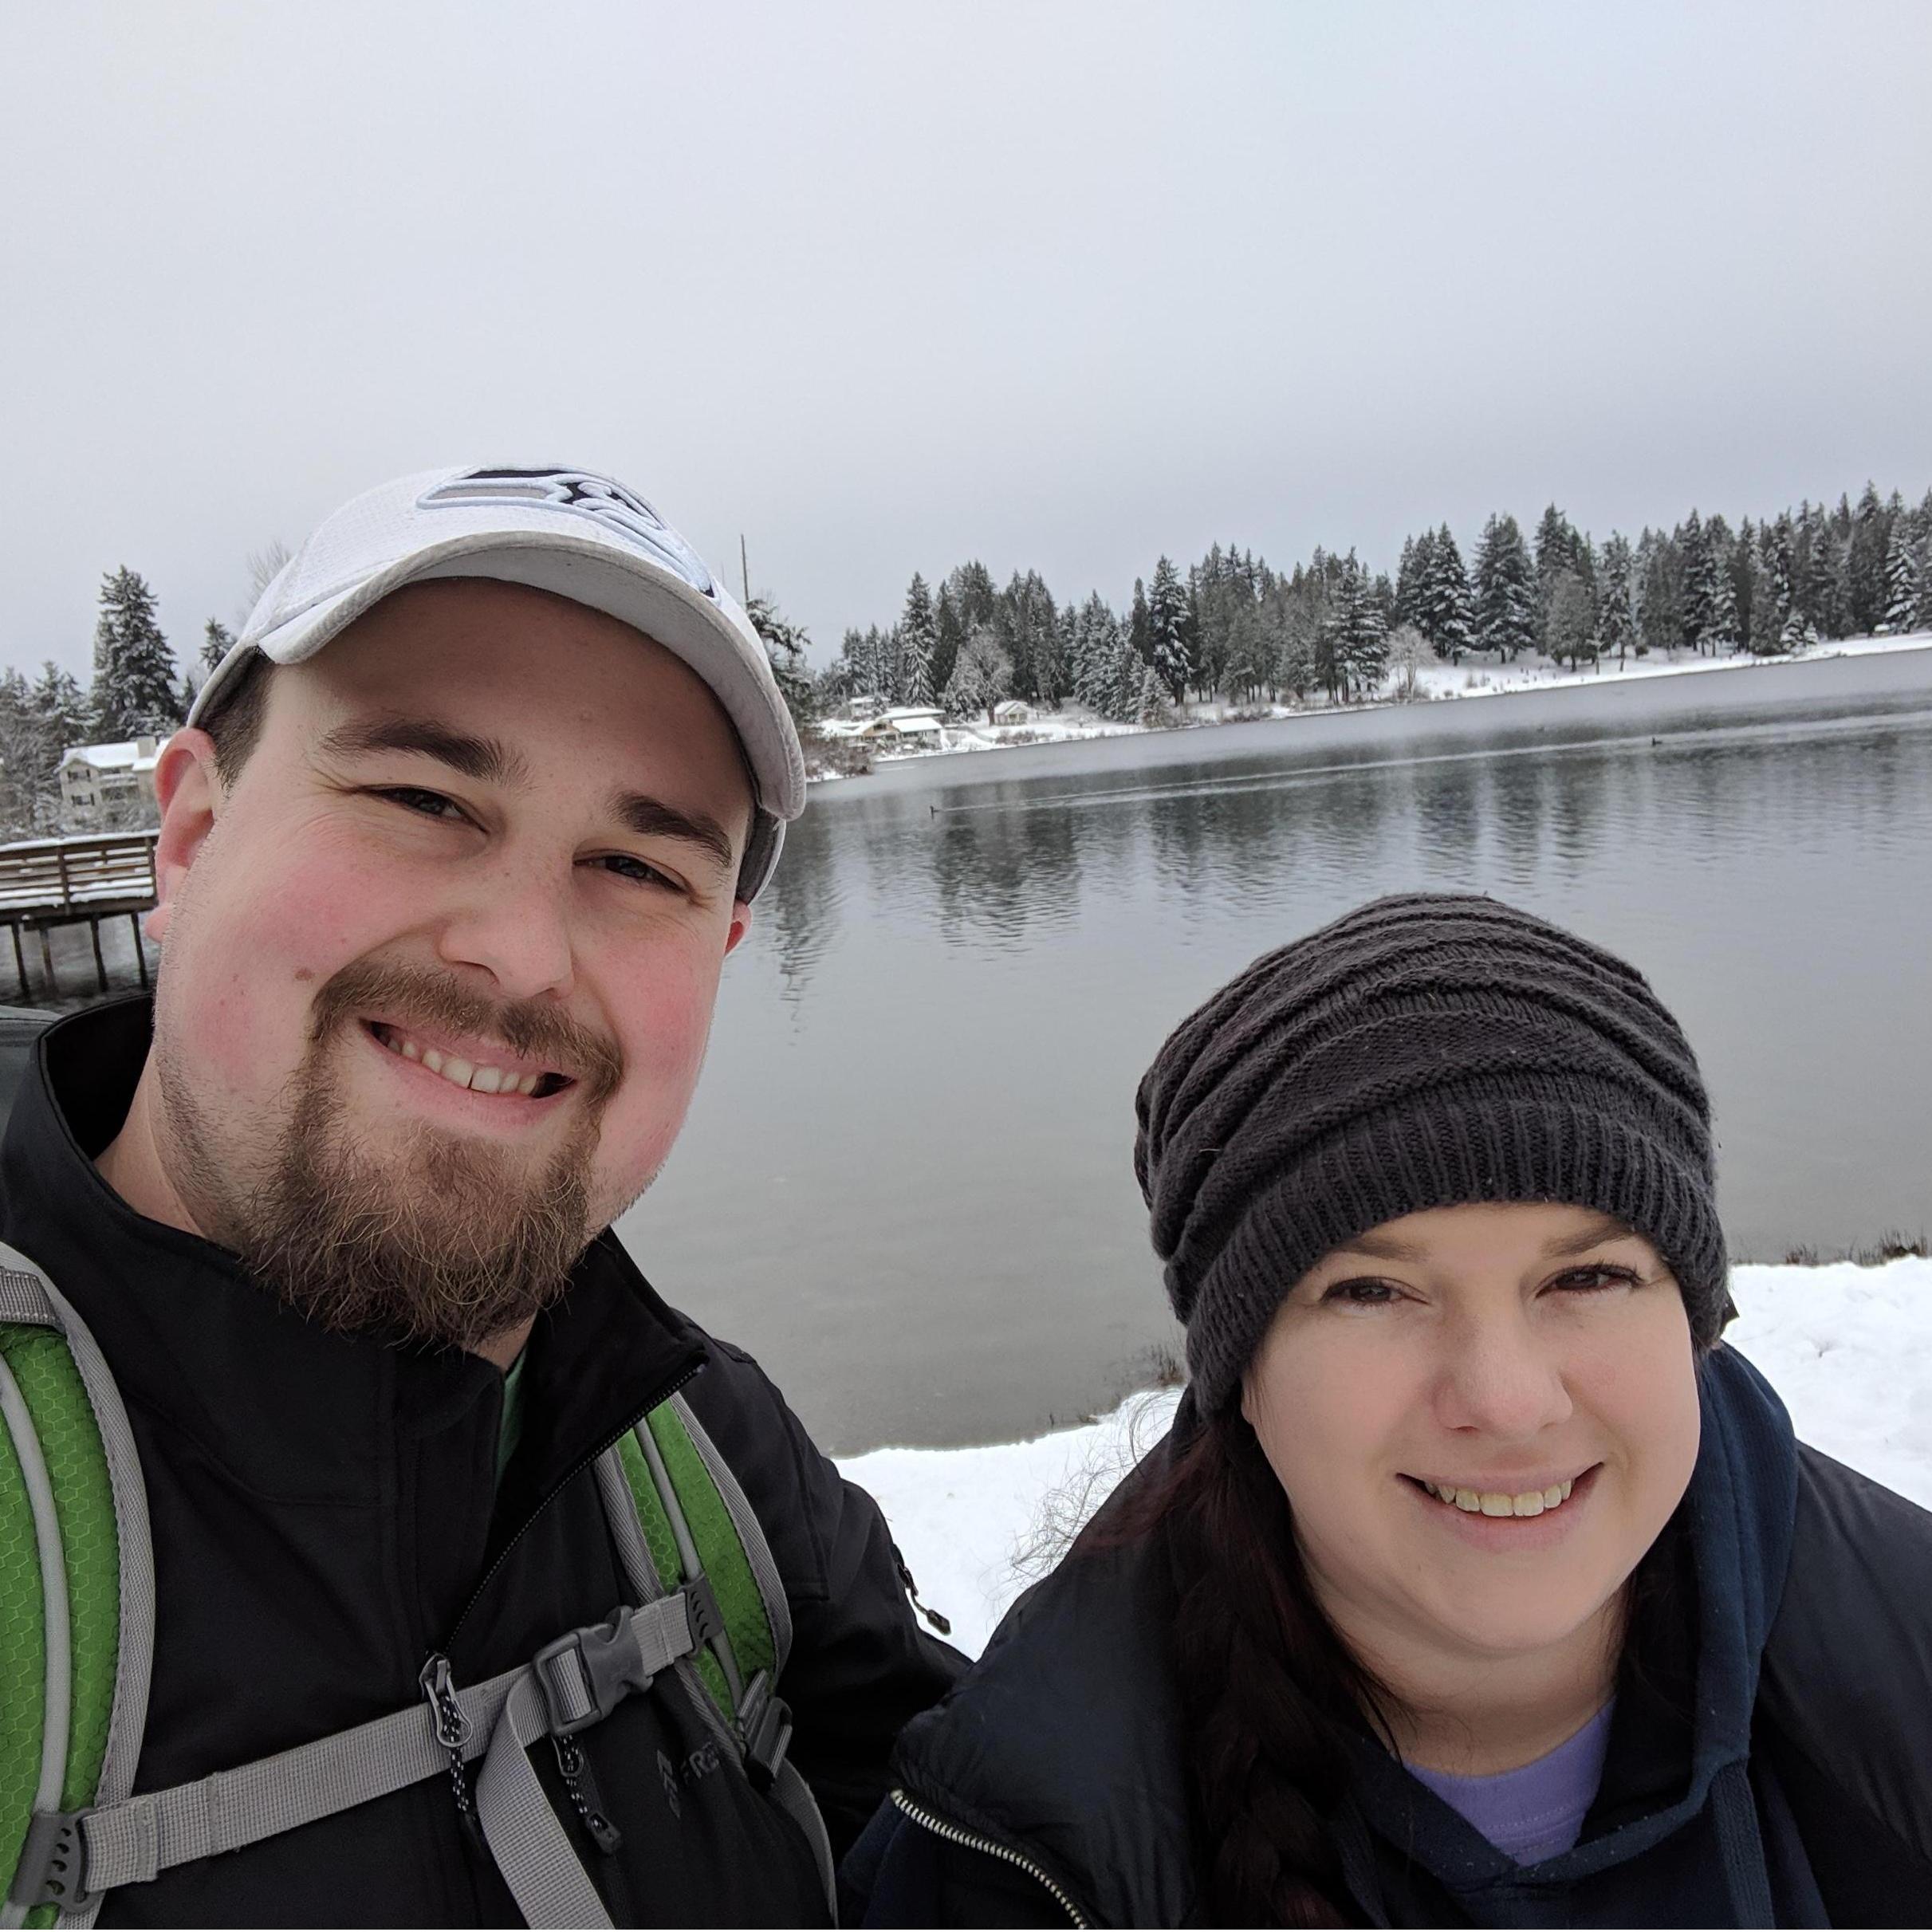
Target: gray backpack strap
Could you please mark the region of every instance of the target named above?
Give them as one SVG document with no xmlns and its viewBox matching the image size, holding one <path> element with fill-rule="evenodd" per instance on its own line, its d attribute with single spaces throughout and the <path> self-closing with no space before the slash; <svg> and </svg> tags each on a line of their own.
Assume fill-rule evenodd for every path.
<svg viewBox="0 0 1932 1932">
<path fill-rule="evenodd" d="M 119 1640 L 107 1741 L 96 1788 L 96 1802 L 112 1804 L 132 1792 L 144 1734 L 153 1649 L 155 1592 L 149 1520 L 139 1458 L 124 1405 L 101 1352 L 84 1321 L 35 1262 L 17 1249 L 0 1242 L 0 1320 L 47 1327 L 61 1333 L 78 1372 L 99 1430 L 111 1489 L 118 1544 Z M 67 1927 L 92 1927 L 100 1911 L 98 1900 L 63 1906 L 59 1922 Z M 58 1827 L 37 1802 L 37 1819 L 22 1850 L 21 1865 Z M 10 1898 L 0 1917 L 0 1925 L 18 1924 L 23 1917 Z"/>
<path fill-rule="evenodd" d="M 213 1776 L 61 1819 L 85 1860 L 84 1897 L 96 1911 L 100 1895 L 121 1885 L 145 1883 L 173 1867 L 260 1842 L 447 1772 L 450 1757 L 427 1702 L 316 1741 Z M 553 1842 L 532 1825 L 511 1765 L 514 1757 L 537 1803 L 549 1809 L 524 1749 L 529 1744 L 597 1723 L 620 1700 L 694 1650 L 698 1635 L 690 1599 L 682 1593 L 549 1645 L 536 1660 L 454 1694 L 462 1721 L 465 1761 L 485 1758 L 478 1796 L 490 1847 L 514 1895 L 554 1902 L 572 1895 L 569 1873 L 549 1871 L 560 1855 L 581 1879 L 581 1867 L 553 1815 Z M 548 1918 L 533 1923 L 580 1922 Z"/>
</svg>

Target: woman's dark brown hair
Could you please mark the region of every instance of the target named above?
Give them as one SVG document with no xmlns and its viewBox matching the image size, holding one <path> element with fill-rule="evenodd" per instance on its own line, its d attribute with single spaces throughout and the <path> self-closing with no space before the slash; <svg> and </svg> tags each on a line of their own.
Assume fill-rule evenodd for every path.
<svg viewBox="0 0 1932 1932">
<path fill-rule="evenodd" d="M 1238 1404 L 1230 1404 L 1174 1453 L 1167 1469 L 1100 1529 L 1103 1548 L 1149 1539 L 1165 1552 L 1177 1595 L 1171 1646 L 1185 1724 L 1205 1910 L 1223 1926 L 1331 1927 L 1352 1924 L 1330 1821 L 1342 1804 L 1348 1782 L 1346 1734 L 1369 1733 L 1394 1749 L 1390 1694 L 1348 1648 L 1316 1600 L 1299 1552 L 1289 1501 Z M 1638 1678 L 1674 1700 L 1682 1691 L 1651 1669 L 1667 1623 L 1682 1615 L 1672 1577 L 1675 1537 L 1668 1531 L 1646 1556 L 1635 1576 L 1619 1678 L 1626 1689 Z"/>
</svg>

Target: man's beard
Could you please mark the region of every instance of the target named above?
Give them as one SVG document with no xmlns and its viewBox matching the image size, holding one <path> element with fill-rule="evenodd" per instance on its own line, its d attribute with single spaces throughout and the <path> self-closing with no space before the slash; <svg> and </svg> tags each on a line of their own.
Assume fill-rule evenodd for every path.
<svg viewBox="0 0 1932 1932">
<path fill-rule="evenodd" d="M 621 1064 L 612 1046 L 549 1007 L 484 1001 L 446 974 L 360 962 L 336 974 L 318 994 L 306 1053 L 289 1085 L 287 1115 L 266 1155 L 253 1149 L 244 1173 L 217 1151 L 215 1135 L 171 1055 L 156 1060 L 163 1107 L 183 1171 L 182 1190 L 209 1238 L 234 1250 L 250 1272 L 301 1315 L 329 1329 L 470 1349 L 527 1321 L 560 1297 L 590 1237 L 588 1190 L 604 1107 L 620 1078 Z M 579 1111 L 562 1145 L 533 1177 L 510 1148 L 423 1123 L 379 1157 L 364 1147 L 340 1109 L 329 1050 L 361 1014 L 502 1040 L 517 1053 L 569 1072 L 580 1090 L 568 1102 Z"/>
</svg>

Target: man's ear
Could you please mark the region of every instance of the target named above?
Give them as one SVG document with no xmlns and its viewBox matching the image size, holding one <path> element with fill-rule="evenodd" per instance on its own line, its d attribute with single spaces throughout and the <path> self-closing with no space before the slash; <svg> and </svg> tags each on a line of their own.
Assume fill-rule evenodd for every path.
<svg viewBox="0 0 1932 1932">
<path fill-rule="evenodd" d="M 753 922 L 753 910 L 749 902 L 737 899 L 733 904 L 731 919 L 726 941 L 725 951 L 727 956 L 739 945 L 750 932 Z"/>
<path fill-rule="evenodd" d="M 223 796 L 213 739 L 199 729 L 183 729 L 167 741 L 156 765 L 154 780 L 162 818 L 155 859 L 158 903 L 144 921 L 145 931 L 157 944 L 163 943 L 183 880 L 214 825 Z"/>
</svg>

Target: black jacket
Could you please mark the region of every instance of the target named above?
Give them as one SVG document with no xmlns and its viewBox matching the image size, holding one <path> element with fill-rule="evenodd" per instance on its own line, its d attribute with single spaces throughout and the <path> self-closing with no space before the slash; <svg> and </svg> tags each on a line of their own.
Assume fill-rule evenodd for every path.
<svg viewBox="0 0 1932 1932">
<path fill-rule="evenodd" d="M 1793 1440 L 1781 1404 L 1741 1356 L 1720 1348 L 1702 1370 L 1703 1442 L 1690 1490 L 1667 1537 L 1679 1646 L 1647 1682 L 1621 1686 L 1601 1791 L 1574 1850 L 1533 1867 L 1517 1867 L 1364 1734 L 1352 1742 L 1351 1795 L 1330 1825 L 1358 1922 L 1376 1926 L 1923 1926 L 1932 1922 L 1932 1515 Z M 982 1661 L 941 1708 L 912 1721 L 896 1769 L 907 1800 L 940 1825 L 1003 1847 L 1005 1858 L 962 1847 L 888 1805 L 846 1863 L 847 1918 L 880 1926 L 1167 1925 L 1206 1922 L 1182 1760 L 1182 1719 L 1164 1642 L 1175 1596 L 1162 1558 L 1144 1544 L 1076 1551 L 1011 1612 Z"/>
<path fill-rule="evenodd" d="M 403 1350 L 323 1332 L 288 1312 L 218 1248 L 136 1215 L 91 1165 L 124 1119 L 149 1041 L 147 1001 L 131 999 L 75 1015 L 42 1036 L 0 1148 L 0 1235 L 40 1263 L 89 1325 L 120 1386 L 139 1447 L 151 1519 L 158 1603 L 151 1694 L 137 1791 L 203 1777 L 410 1706 L 426 1656 L 445 1651 L 462 1685 L 515 1666 L 569 1630 L 604 1619 L 628 1595 L 588 1466 L 600 1450 L 679 1384 L 757 1510 L 785 1583 L 796 1633 L 781 1690 L 795 1714 L 793 1751 L 841 1850 L 882 1798 L 891 1739 L 957 1676 L 961 1660 L 916 1629 L 886 1525 L 872 1501 L 839 1477 L 754 1361 L 665 1306 L 608 1234 L 592 1245 L 560 1306 L 539 1319 L 525 1359 L 523 1434 L 498 1493 L 494 1478 L 502 1378 L 486 1361 L 454 1351 Z M 580 1738 L 624 1846 L 606 1857 L 578 1829 L 546 1745 L 533 1755 L 617 1923 L 822 1923 L 826 1905 L 802 1832 L 711 1748 L 702 1720 L 668 1676 Z M 468 1849 L 447 1780 L 436 1779 L 238 1852 L 188 1865 L 110 1895 L 104 1924 L 517 1924 L 516 1907 L 494 1867 Z"/>
</svg>

